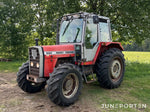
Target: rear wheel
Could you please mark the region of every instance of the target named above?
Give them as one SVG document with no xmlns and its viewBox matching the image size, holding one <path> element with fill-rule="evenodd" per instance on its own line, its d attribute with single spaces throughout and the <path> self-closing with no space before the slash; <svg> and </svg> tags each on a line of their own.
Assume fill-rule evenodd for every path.
<svg viewBox="0 0 150 112">
<path fill-rule="evenodd" d="M 121 51 L 120 49 L 114 48 L 110 48 L 112 49 L 108 49 L 106 52 L 105 51 L 102 55 L 97 61 L 96 66 L 96 74 L 99 82 L 102 87 L 106 88 L 111 89 L 119 87 L 122 81 L 124 76 L 125 66 L 125 61 L 124 56 Z"/>
<path fill-rule="evenodd" d="M 41 91 L 45 86 L 46 83 L 45 82 L 41 83 L 35 83 L 31 82 L 26 79 L 27 74 L 29 74 L 29 62 L 27 62 L 23 64 L 20 68 L 17 74 L 17 82 L 19 87 L 24 91 L 29 93 L 33 93 Z"/>
<path fill-rule="evenodd" d="M 82 87 L 82 78 L 80 73 L 77 69 L 75 65 L 71 64 L 62 64 L 62 65 L 57 67 L 52 74 L 47 82 L 48 86 L 47 90 L 49 98 L 52 99 L 50 100 L 56 104 L 63 106 L 68 106 L 72 104 L 77 100 L 80 93 L 80 91 Z"/>
</svg>

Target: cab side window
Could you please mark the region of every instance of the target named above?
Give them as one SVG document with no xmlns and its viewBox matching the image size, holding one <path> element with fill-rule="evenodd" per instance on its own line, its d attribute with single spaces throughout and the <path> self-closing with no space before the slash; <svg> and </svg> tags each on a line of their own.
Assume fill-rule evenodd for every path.
<svg viewBox="0 0 150 112">
<path fill-rule="evenodd" d="M 107 22 L 99 22 L 99 25 L 100 29 L 99 27 L 100 31 L 100 38 L 102 39 L 99 39 L 103 42 L 109 42 L 110 41 L 110 37 L 109 26 Z"/>
<path fill-rule="evenodd" d="M 86 29 L 85 42 L 86 48 L 89 49 L 93 48 L 97 41 L 98 41 L 97 28 L 97 24 L 95 24 L 93 23 L 93 19 L 92 18 L 88 18 L 87 20 Z"/>
</svg>

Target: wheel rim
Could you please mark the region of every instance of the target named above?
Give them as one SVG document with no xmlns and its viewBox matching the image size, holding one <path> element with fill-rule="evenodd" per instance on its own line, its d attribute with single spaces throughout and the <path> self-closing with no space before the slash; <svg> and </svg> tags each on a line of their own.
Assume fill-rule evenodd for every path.
<svg viewBox="0 0 150 112">
<path fill-rule="evenodd" d="M 79 82 L 78 78 L 75 73 L 69 73 L 65 78 L 62 85 L 62 89 L 63 95 L 67 98 L 71 98 L 75 95 L 77 91 L 79 86 Z"/>
<path fill-rule="evenodd" d="M 122 65 L 123 67 L 121 60 L 119 58 L 115 58 L 112 62 L 110 70 L 111 72 L 111 77 L 113 81 L 118 81 L 120 78 L 122 74 Z"/>
</svg>

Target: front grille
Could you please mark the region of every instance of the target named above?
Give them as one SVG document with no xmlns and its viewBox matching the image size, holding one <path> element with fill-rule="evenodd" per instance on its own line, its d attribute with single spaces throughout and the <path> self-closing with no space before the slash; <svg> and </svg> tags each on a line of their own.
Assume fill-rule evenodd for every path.
<svg viewBox="0 0 150 112">
<path fill-rule="evenodd" d="M 38 62 L 38 65 L 40 61 L 40 57 L 38 48 L 29 48 L 29 53 L 30 65 L 30 69 L 29 73 L 33 75 L 39 76 L 39 67 L 38 69 L 36 65 Z M 31 63 L 33 63 L 33 66 L 31 66 Z M 34 50 L 34 55 L 33 53 Z"/>
</svg>

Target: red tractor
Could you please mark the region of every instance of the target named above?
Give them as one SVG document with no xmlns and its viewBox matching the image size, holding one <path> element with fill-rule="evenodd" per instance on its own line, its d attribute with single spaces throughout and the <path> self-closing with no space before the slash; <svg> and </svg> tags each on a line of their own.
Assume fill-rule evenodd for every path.
<svg viewBox="0 0 150 112">
<path fill-rule="evenodd" d="M 41 91 L 45 86 L 47 82 L 47 92 L 48 96 L 55 104 L 63 106 L 67 106 L 74 103 L 77 99 L 82 88 L 83 79 L 87 83 L 93 82 L 93 80 L 87 80 L 89 75 L 92 75 L 95 81 L 94 75 L 92 74 L 96 74 L 98 81 L 102 87 L 110 89 L 117 88 L 121 83 L 123 79 L 125 68 L 125 61 L 124 56 L 122 53 L 123 48 L 119 42 L 112 42 L 110 24 L 110 19 L 106 17 L 96 15 L 97 14 L 82 12 L 76 13 L 62 16 L 62 18 L 58 20 L 58 26 L 61 24 L 60 28 L 58 27 L 57 40 L 56 45 L 38 46 L 38 45 L 29 48 L 29 60 L 21 66 L 17 75 L 17 81 L 20 88 L 24 91 L 29 93 L 33 93 Z M 37 39 L 36 42 L 38 44 Z"/>
</svg>

